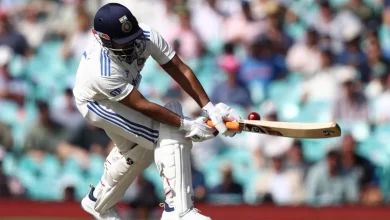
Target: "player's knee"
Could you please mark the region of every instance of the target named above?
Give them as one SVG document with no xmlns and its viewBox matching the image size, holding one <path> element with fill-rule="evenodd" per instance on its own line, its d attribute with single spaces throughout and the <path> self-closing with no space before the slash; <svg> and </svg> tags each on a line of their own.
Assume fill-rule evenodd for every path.
<svg viewBox="0 0 390 220">
<path fill-rule="evenodd" d="M 110 154 L 105 163 L 105 167 L 109 167 L 106 174 L 110 176 L 109 180 L 118 181 L 124 176 L 131 170 L 140 171 L 148 167 L 153 163 L 154 159 L 154 154 L 153 150 L 149 150 L 139 146 L 136 147 L 127 151 L 122 153 L 117 150 Z M 111 185 L 115 185 L 115 182 L 107 182 Z"/>
<path fill-rule="evenodd" d="M 155 158 L 158 170 L 160 171 L 164 170 L 164 176 L 165 176 L 169 179 L 173 178 L 175 175 L 175 154 L 174 145 L 168 145 L 164 146 L 159 146 L 155 151 Z"/>
</svg>

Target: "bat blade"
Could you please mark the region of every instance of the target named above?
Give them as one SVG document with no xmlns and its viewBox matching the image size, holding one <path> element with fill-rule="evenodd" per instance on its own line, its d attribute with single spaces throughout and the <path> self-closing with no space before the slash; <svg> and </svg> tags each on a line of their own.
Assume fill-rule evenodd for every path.
<svg viewBox="0 0 390 220">
<path fill-rule="evenodd" d="M 327 138 L 337 137 L 341 136 L 341 130 L 338 124 L 333 122 L 325 123 L 305 123 L 283 122 L 251 120 L 243 120 L 239 122 L 226 122 L 226 126 L 227 126 L 229 130 L 239 130 L 248 132 L 259 133 L 275 136 L 289 137 L 294 138 L 306 138 L 310 139 Z M 211 121 L 207 121 L 208 125 L 213 126 Z"/>
</svg>

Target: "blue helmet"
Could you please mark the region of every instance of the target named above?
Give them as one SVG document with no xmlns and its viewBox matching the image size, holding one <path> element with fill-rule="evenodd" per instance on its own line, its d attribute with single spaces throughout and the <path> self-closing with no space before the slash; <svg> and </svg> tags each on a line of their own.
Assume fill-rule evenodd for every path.
<svg viewBox="0 0 390 220">
<path fill-rule="evenodd" d="M 127 7 L 117 3 L 110 3 L 101 7 L 97 12 L 94 18 L 94 24 L 93 33 L 100 38 L 103 47 L 113 52 L 119 59 L 130 63 L 139 58 L 144 51 L 146 46 L 145 37 L 141 28 L 140 28 L 137 20 Z"/>
</svg>

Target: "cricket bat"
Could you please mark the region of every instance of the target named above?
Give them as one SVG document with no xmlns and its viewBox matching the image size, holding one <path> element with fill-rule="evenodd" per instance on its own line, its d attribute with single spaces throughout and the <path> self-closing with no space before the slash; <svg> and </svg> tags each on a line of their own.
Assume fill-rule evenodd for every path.
<svg viewBox="0 0 390 220">
<path fill-rule="evenodd" d="M 268 135 L 287 137 L 296 138 L 306 138 L 311 139 L 328 138 L 337 137 L 341 136 L 341 130 L 338 124 L 333 122 L 325 123 L 305 123 L 283 122 L 273 121 L 251 120 L 244 120 L 237 122 L 224 122 L 229 130 L 244 131 L 249 132 L 260 133 Z M 214 127 L 214 126 L 211 120 L 208 120 L 207 123 L 210 127 Z"/>
</svg>

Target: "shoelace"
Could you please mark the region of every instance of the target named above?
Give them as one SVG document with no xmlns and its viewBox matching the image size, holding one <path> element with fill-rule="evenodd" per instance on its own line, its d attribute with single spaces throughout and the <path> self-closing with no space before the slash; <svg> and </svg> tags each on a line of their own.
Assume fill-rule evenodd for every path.
<svg viewBox="0 0 390 220">
<path fill-rule="evenodd" d="M 194 208 L 190 211 L 192 212 L 201 213 L 201 211 L 199 209 L 195 208 Z"/>
<path fill-rule="evenodd" d="M 200 210 L 196 208 L 193 208 L 189 211 L 192 212 L 199 213 L 200 215 L 201 211 Z M 164 208 L 165 208 L 165 203 L 161 203 L 160 202 L 159 207 Z"/>
</svg>

